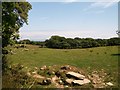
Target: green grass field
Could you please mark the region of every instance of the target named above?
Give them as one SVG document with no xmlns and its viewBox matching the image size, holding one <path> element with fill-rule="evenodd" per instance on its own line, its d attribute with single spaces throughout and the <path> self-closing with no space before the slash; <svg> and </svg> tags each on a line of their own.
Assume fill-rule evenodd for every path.
<svg viewBox="0 0 120 90">
<path fill-rule="evenodd" d="M 45 65 L 60 65 L 67 64 L 79 67 L 80 68 L 86 68 L 90 67 L 92 69 L 104 69 L 114 72 L 112 71 L 116 71 L 118 66 L 118 48 L 117 46 L 101 47 L 94 48 L 80 49 L 54 49 L 44 48 L 40 48 L 37 46 L 28 45 L 27 47 L 28 51 L 23 48 L 18 48 L 20 49 L 14 48 L 13 47 L 13 52 L 16 53 L 12 55 L 10 54 L 8 55 L 8 59 L 13 63 L 19 63 L 31 68 L 35 67 L 35 66 L 39 67 Z"/>
<path fill-rule="evenodd" d="M 91 72 L 95 70 L 99 71 L 103 69 L 104 70 L 108 73 L 109 73 L 111 77 L 113 77 L 112 81 L 117 83 L 115 83 L 117 86 L 118 64 L 118 59 L 119 55 L 118 50 L 118 46 L 114 46 L 100 47 L 95 48 L 79 49 L 57 49 L 41 48 L 37 47 L 39 46 L 27 45 L 27 47 L 25 48 L 12 48 L 12 50 L 14 54 L 8 54 L 8 60 L 13 64 L 17 64 L 19 63 L 31 69 L 33 69 L 35 67 L 40 67 L 44 65 L 49 66 L 56 65 L 61 66 L 59 65 L 64 65 L 68 64 L 74 66 L 75 66 L 84 70 L 88 72 Z"/>
</svg>

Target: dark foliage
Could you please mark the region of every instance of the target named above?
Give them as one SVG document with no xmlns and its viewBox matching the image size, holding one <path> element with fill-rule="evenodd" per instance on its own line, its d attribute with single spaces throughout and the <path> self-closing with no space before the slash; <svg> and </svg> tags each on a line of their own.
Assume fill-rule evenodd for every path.
<svg viewBox="0 0 120 90">
<path fill-rule="evenodd" d="M 2 5 L 2 47 L 5 47 L 10 44 L 14 44 L 14 40 L 15 41 L 19 38 L 19 34 L 17 33 L 19 33 L 19 29 L 23 26 L 24 23 L 28 24 L 28 13 L 31 8 L 32 8 L 30 3 L 26 2 L 3 2 Z"/>
<path fill-rule="evenodd" d="M 45 41 L 45 46 L 49 48 L 65 49 L 69 49 L 82 48 L 89 48 L 103 46 L 111 46 L 120 45 L 120 38 L 114 37 L 116 38 L 104 39 L 100 39 L 86 38 L 77 38 L 79 37 L 72 39 L 73 38 L 68 38 L 57 36 L 52 36 L 50 39 Z"/>
</svg>

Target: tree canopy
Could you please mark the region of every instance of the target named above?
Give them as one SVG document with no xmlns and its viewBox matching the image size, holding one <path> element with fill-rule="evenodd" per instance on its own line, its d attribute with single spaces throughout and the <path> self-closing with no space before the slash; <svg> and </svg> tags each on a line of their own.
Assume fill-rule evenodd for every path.
<svg viewBox="0 0 120 90">
<path fill-rule="evenodd" d="M 46 47 L 51 48 L 65 49 L 80 48 L 89 48 L 93 47 L 106 46 L 111 46 L 120 45 L 120 38 L 116 37 L 108 39 L 100 39 L 86 38 L 79 38 L 77 37 L 73 39 L 71 38 L 67 38 L 59 36 L 51 36 L 51 38 L 45 41 L 45 43 Z"/>
<path fill-rule="evenodd" d="M 24 23 L 28 24 L 28 13 L 31 8 L 32 10 L 32 7 L 30 3 L 26 2 L 3 2 L 2 5 L 2 47 L 6 47 L 8 44 L 12 44 L 13 42 L 19 38 L 19 30 L 23 25 Z"/>
</svg>

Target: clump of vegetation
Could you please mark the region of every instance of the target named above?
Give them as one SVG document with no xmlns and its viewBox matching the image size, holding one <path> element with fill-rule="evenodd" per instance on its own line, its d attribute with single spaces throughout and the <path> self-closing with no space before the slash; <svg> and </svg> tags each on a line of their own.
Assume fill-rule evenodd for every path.
<svg viewBox="0 0 120 90">
<path fill-rule="evenodd" d="M 3 88 L 27 88 L 31 87 L 32 83 L 33 85 L 34 80 L 30 77 L 27 75 L 26 71 L 23 70 L 24 66 L 20 64 L 16 64 L 9 66 L 9 67 L 6 72 L 3 73 L 3 78 L 2 76 L 3 82 Z"/>
<path fill-rule="evenodd" d="M 107 54 L 107 52 L 104 52 L 104 54 Z"/>
<path fill-rule="evenodd" d="M 93 52 L 93 50 L 90 50 L 90 52 Z"/>
<path fill-rule="evenodd" d="M 96 54 L 98 55 L 100 53 L 97 52 Z"/>
</svg>

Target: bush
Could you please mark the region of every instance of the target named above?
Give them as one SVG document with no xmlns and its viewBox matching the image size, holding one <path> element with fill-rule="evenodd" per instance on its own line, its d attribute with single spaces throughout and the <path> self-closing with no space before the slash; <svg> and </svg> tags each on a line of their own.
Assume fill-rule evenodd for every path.
<svg viewBox="0 0 120 90">
<path fill-rule="evenodd" d="M 90 50 L 90 52 L 93 52 L 93 50 Z"/>
<path fill-rule="evenodd" d="M 5 88 L 29 88 L 32 83 L 33 83 L 33 79 L 27 75 L 27 73 L 22 69 L 24 68 L 23 65 L 18 64 L 16 65 L 9 66 L 9 67 L 5 73 L 4 71 L 2 78 L 3 82 L 2 86 L 3 85 L 2 87 Z"/>
</svg>

